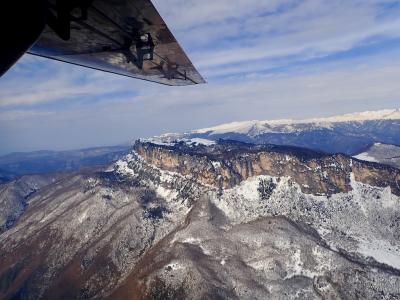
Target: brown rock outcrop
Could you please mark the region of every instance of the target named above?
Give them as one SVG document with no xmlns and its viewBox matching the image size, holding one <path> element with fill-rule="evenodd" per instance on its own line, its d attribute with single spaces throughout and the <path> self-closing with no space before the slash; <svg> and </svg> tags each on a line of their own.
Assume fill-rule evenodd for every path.
<svg viewBox="0 0 400 300">
<path fill-rule="evenodd" d="M 187 146 L 180 144 L 173 146 L 164 146 L 139 141 L 135 145 L 135 151 L 148 163 L 162 169 L 182 174 L 192 176 L 202 184 L 214 186 L 220 188 L 230 188 L 251 177 L 261 175 L 281 177 L 289 176 L 300 186 L 302 191 L 309 194 L 322 194 L 329 195 L 342 192 L 347 192 L 351 190 L 351 173 L 356 181 L 379 187 L 385 187 L 389 186 L 394 194 L 400 195 L 400 170 L 387 166 L 374 163 L 364 162 L 341 154 L 333 155 L 327 155 L 298 148 L 277 146 L 257 146 L 236 143 L 232 145 L 226 142 L 222 145 L 218 144 L 210 147 L 200 146 Z"/>
</svg>

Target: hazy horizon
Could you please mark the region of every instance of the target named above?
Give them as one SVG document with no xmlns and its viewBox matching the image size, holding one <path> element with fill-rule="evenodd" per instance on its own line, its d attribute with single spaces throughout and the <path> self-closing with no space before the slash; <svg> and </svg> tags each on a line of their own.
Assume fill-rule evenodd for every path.
<svg viewBox="0 0 400 300">
<path fill-rule="evenodd" d="M 93 148 L 109 147 L 128 146 L 133 146 L 134 142 L 139 139 L 144 138 L 149 138 L 154 136 L 141 136 L 133 139 L 129 141 L 120 142 L 115 144 L 102 144 L 82 147 L 80 148 L 74 148 L 52 149 L 36 149 L 29 151 L 30 150 L 24 151 L 16 151 L 4 153 L 0 152 L 0 156 L 5 156 L 10 154 L 23 153 L 37 152 L 44 151 L 66 151 L 83 150 Z M 315 119 L 320 119 L 334 117 L 338 117 L 343 116 L 343 114 L 341 115 L 314 116 L 310 119 L 300 119 L 296 118 L 290 119 L 280 119 L 258 120 L 247 120 L 235 121 L 232 123 L 239 123 L 242 121 L 259 121 L 263 122 L 268 121 L 286 121 L 284 120 L 291 121 L 305 121 Z M 204 128 L 193 128 L 192 130 L 179 132 L 173 132 L 176 133 L 186 133 L 184 132 L 203 130 L 208 128 L 210 129 L 223 125 L 227 125 L 230 123 L 223 123 L 225 124 L 218 123 L 213 126 Z M 366 113 L 370 112 L 373 113 L 379 111 L 389 110 L 391 109 L 385 109 L 381 110 L 371 111 L 357 112 L 353 112 L 345 114 L 344 115 L 350 115 L 360 113 Z M 400 108 L 393 108 L 392 110 L 400 111 Z M 160 135 L 167 133 L 172 133 L 170 132 L 161 132 Z"/>
</svg>

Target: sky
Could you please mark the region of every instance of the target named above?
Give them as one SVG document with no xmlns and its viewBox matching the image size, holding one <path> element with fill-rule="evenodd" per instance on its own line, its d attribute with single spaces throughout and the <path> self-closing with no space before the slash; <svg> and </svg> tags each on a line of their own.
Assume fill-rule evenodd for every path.
<svg viewBox="0 0 400 300">
<path fill-rule="evenodd" d="M 0 154 L 18 151 L 61 150 L 127 143 L 139 138 L 170 132 L 182 132 L 234 121 L 319 117 L 362 111 L 400 107 L 400 0 L 217 0 L 154 0 L 154 4 L 189 57 L 206 80 L 208 84 L 183 87 L 169 87 L 26 55 L 0 80 Z"/>
</svg>

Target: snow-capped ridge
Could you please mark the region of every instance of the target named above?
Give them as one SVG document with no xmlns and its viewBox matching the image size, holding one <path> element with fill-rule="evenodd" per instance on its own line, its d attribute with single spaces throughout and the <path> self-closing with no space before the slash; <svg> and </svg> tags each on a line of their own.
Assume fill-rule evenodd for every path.
<svg viewBox="0 0 400 300">
<path fill-rule="evenodd" d="M 200 145 L 209 146 L 216 144 L 216 142 L 212 140 L 203 138 L 185 138 L 181 135 L 177 134 L 163 134 L 165 135 L 156 136 L 149 138 L 145 139 L 141 139 L 138 141 L 142 142 L 146 142 L 151 143 L 156 145 L 167 146 L 172 146 L 178 143 L 183 143 L 189 146 L 196 146 Z"/>
<path fill-rule="evenodd" d="M 262 121 L 258 120 L 254 120 L 228 123 L 192 131 L 192 133 L 205 134 L 205 133 L 214 134 L 235 133 L 248 134 L 250 130 L 258 129 L 252 134 L 254 135 L 269 132 L 293 132 L 297 130 L 289 125 L 310 124 L 314 124 L 319 127 L 330 128 L 332 123 L 353 122 L 359 122 L 377 120 L 400 120 L 400 109 L 384 109 L 386 110 L 360 112 L 321 118 L 299 119 L 288 119 L 266 120 Z"/>
</svg>

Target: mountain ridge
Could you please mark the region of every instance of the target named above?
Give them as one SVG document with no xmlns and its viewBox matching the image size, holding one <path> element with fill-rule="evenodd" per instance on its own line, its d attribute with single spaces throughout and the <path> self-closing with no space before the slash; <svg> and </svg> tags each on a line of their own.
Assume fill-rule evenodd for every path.
<svg viewBox="0 0 400 300">
<path fill-rule="evenodd" d="M 220 139 L 233 140 L 255 144 L 264 144 L 287 145 L 302 147 L 331 154 L 338 153 L 342 153 L 353 156 L 359 153 L 373 144 L 378 142 L 387 144 L 400 145 L 400 109 L 394 109 L 343 115 L 334 117 L 299 120 L 251 121 L 237 122 L 225 124 L 213 127 L 205 128 L 183 133 L 170 133 L 148 139 L 151 142 L 162 143 L 166 143 L 177 140 L 192 139 L 203 139 L 216 141 Z"/>
<path fill-rule="evenodd" d="M 356 121 L 388 120 L 400 120 L 400 108 L 396 109 L 389 109 L 374 111 L 367 111 L 326 117 L 303 119 L 290 119 L 262 120 L 264 121 L 257 120 L 227 123 L 206 128 L 199 129 L 191 131 L 190 133 L 202 133 L 213 132 L 214 134 L 218 133 L 235 132 L 241 133 L 248 132 L 248 127 L 258 126 L 266 124 L 277 125 L 303 124 L 314 123 L 319 123 L 322 125 L 325 123 L 338 123 Z"/>
<path fill-rule="evenodd" d="M 296 182 L 301 186 L 304 193 L 312 190 L 308 188 L 318 181 L 319 186 L 314 186 L 313 193 L 318 194 L 329 194 L 337 192 L 348 192 L 351 172 L 359 182 L 372 183 L 376 186 L 390 186 L 393 193 L 400 195 L 400 188 L 396 183 L 400 178 L 400 171 L 394 168 L 366 162 L 341 155 L 329 155 L 300 148 L 270 145 L 254 145 L 237 142 L 231 143 L 227 141 L 209 146 L 197 145 L 186 143 L 180 143 L 170 146 L 148 143 L 139 141 L 135 143 L 134 150 L 139 156 L 150 164 L 162 169 L 186 175 L 193 174 L 198 174 L 197 180 L 208 185 L 214 185 L 224 188 L 231 188 L 247 178 L 262 175 L 279 176 L 288 176 L 294 178 L 298 178 Z M 331 180 L 338 180 L 333 184 L 334 188 L 329 186 Z M 368 169 L 368 177 L 363 176 L 364 170 Z M 396 174 L 393 178 L 390 173 Z M 303 172 L 304 176 L 299 177 Z"/>
</svg>

